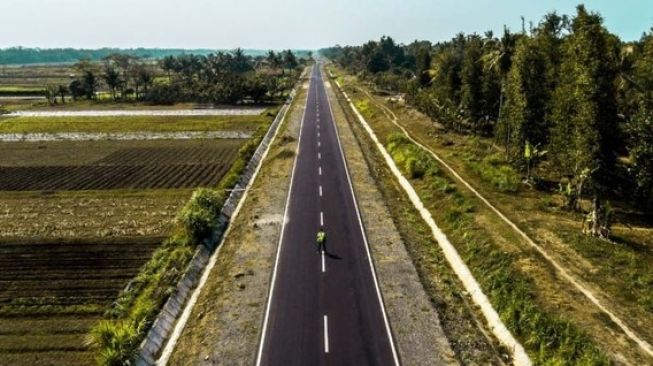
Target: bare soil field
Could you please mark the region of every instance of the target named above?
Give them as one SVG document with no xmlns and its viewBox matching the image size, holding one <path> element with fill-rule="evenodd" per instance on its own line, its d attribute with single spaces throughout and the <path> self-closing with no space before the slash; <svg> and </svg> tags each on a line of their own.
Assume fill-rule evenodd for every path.
<svg viewBox="0 0 653 366">
<path fill-rule="evenodd" d="M 159 238 L 135 239 L 48 241 L 27 242 L 11 241 L 0 244 L 0 333 L 0 365 L 66 365 L 92 364 L 92 358 L 85 345 L 85 338 L 89 328 L 98 320 L 105 309 L 148 259 L 159 244 Z"/>
<path fill-rule="evenodd" d="M 191 190 L 173 189 L 175 190 L 146 190 L 124 191 L 111 190 L 99 191 L 35 192 L 0 192 L 0 216 L 3 224 L 0 233 L 0 249 L 3 241 L 10 240 L 28 240 L 86 238 L 131 237 L 160 237 L 167 236 L 171 230 L 174 219 L 179 210 L 191 195 Z"/>
<path fill-rule="evenodd" d="M 177 141 L 157 141 L 146 145 L 139 141 L 131 143 L 115 142 L 109 143 L 97 142 L 88 142 L 72 144 L 63 142 L 53 143 L 4 143 L 0 150 L 4 150 L 4 156 L 0 160 L 0 191 L 33 191 L 129 189 L 176 188 L 190 188 L 215 185 L 226 172 L 236 156 L 238 149 L 246 140 L 225 140 Z M 84 159 L 84 152 L 89 149 L 89 159 Z M 75 164 L 70 161 L 71 156 L 80 163 Z M 46 160 L 51 164 L 42 164 Z"/>
</svg>

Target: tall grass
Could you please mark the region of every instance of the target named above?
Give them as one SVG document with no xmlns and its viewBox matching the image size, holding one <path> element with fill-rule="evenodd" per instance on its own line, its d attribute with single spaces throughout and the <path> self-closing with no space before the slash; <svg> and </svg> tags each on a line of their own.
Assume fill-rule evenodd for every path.
<svg viewBox="0 0 653 366">
<path fill-rule="evenodd" d="M 547 311 L 538 303 L 533 280 L 516 265 L 517 255 L 504 251 L 496 245 L 485 231 L 474 219 L 474 203 L 458 190 L 449 177 L 444 175 L 433 158 L 401 134 L 390 134 L 387 140 L 386 146 L 394 161 L 412 182 L 421 198 L 439 220 L 439 224 L 456 245 L 461 255 L 506 325 L 524 346 L 536 365 L 608 365 L 612 363 L 590 338 L 573 324 Z"/>
</svg>

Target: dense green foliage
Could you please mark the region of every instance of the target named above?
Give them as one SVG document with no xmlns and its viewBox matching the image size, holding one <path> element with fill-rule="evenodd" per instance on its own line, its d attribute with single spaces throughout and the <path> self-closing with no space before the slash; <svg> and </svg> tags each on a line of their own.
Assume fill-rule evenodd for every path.
<svg viewBox="0 0 653 366">
<path fill-rule="evenodd" d="M 400 94 L 411 104 L 446 128 L 460 132 L 494 137 L 497 145 L 503 147 L 506 161 L 522 172 L 524 180 L 531 182 L 550 180 L 566 188 L 570 209 L 582 210 L 581 199 L 589 197 L 592 204 L 587 216 L 585 231 L 596 236 L 608 237 L 611 214 L 607 200 L 617 199 L 631 202 L 645 209 L 653 208 L 653 165 L 650 158 L 653 144 L 650 134 L 653 88 L 653 31 L 637 42 L 625 43 L 606 29 L 600 14 L 589 12 L 581 4 L 573 18 L 552 13 L 527 32 L 511 33 L 506 29 L 500 39 L 487 31 L 484 36 L 459 34 L 450 41 L 433 44 L 427 41 L 416 41 L 407 45 L 398 45 L 388 37 L 356 47 L 335 47 L 324 49 L 321 53 L 362 78 L 374 82 L 378 90 Z M 547 160 L 547 170 L 537 169 Z M 496 152 L 487 152 L 495 158 Z"/>
<path fill-rule="evenodd" d="M 85 60 L 74 64 L 78 77 L 67 86 L 48 86 L 46 94 L 51 104 L 56 104 L 59 96 L 63 104 L 68 93 L 75 100 L 82 98 L 93 100 L 98 98 L 97 92 L 102 87 L 110 92 L 113 100 L 140 100 L 156 104 L 172 104 L 180 102 L 193 102 L 218 104 L 251 103 L 261 103 L 283 99 L 299 75 L 299 66 L 307 60 L 298 58 L 291 50 L 284 51 L 278 54 L 270 50 L 265 57 L 250 57 L 241 49 L 237 49 L 232 52 L 218 52 L 217 54 L 168 56 L 157 62 L 146 60 L 123 54 L 112 54 L 104 58 L 103 63 L 93 63 Z"/>
</svg>

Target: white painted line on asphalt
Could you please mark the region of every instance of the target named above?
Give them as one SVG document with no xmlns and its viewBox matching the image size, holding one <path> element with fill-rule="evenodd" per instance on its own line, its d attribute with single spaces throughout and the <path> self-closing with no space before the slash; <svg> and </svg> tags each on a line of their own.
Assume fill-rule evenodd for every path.
<svg viewBox="0 0 653 366">
<path fill-rule="evenodd" d="M 319 139 L 320 135 L 320 132 L 317 132 L 317 136 Z"/>
<path fill-rule="evenodd" d="M 325 254 L 323 250 L 321 253 L 321 254 L 322 273 L 325 273 L 326 269 L 325 264 Z"/>
<path fill-rule="evenodd" d="M 318 141 L 318 147 L 322 146 L 321 145 L 320 141 Z"/>
<path fill-rule="evenodd" d="M 321 153 L 318 152 L 318 159 L 321 160 Z"/>
<path fill-rule="evenodd" d="M 323 193 L 322 187 L 320 184 L 319 189 L 319 196 L 322 197 Z"/>
<path fill-rule="evenodd" d="M 323 212 L 320 212 L 320 225 L 323 226 L 324 226 L 324 219 Z"/>
<path fill-rule="evenodd" d="M 319 174 L 321 177 L 322 173 L 322 169 L 320 165 L 319 170 Z"/>
<path fill-rule="evenodd" d="M 329 348 L 328 329 L 328 319 L 327 315 L 324 315 L 324 349 L 325 353 L 329 353 Z"/>
</svg>

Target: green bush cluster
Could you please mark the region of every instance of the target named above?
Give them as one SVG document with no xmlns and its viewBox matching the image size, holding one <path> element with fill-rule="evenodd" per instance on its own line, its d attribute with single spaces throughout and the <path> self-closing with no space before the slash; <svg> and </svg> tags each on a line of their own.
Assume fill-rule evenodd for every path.
<svg viewBox="0 0 653 366">
<path fill-rule="evenodd" d="M 481 159 L 479 159 L 475 156 L 468 154 L 464 159 L 471 170 L 480 176 L 482 180 L 490 184 L 502 192 L 518 192 L 521 180 L 520 175 L 514 168 L 507 164 L 502 162 L 501 158 L 496 154 L 488 155 Z"/>
<path fill-rule="evenodd" d="M 181 211 L 178 217 L 179 221 L 184 229 L 187 236 L 193 244 L 200 244 L 204 241 L 211 238 L 221 209 L 225 201 L 224 194 L 210 189 L 202 188 L 195 191 L 190 200 Z"/>
<path fill-rule="evenodd" d="M 437 173 L 437 168 L 430 158 L 427 153 L 412 143 L 405 135 L 398 133 L 394 133 L 389 136 L 387 140 L 387 149 L 395 162 L 406 175 L 411 179 L 418 179 L 423 177 L 428 174 L 431 175 Z"/>
<path fill-rule="evenodd" d="M 442 214 L 443 220 L 439 223 L 451 238 L 458 243 L 457 248 L 506 325 L 516 337 L 520 340 L 535 363 L 542 365 L 610 365 L 610 361 L 598 348 L 588 336 L 571 323 L 545 311 L 536 301 L 533 282 L 515 264 L 517 258 L 512 254 L 497 248 L 475 221 L 473 216 L 474 204 L 461 193 L 451 181 L 438 170 L 436 161 L 403 135 L 394 133 L 388 139 L 387 148 L 396 164 L 403 167 L 404 173 L 417 180 L 415 185 L 422 200 L 427 203 L 439 202 L 439 206 L 447 207 Z M 404 166 L 409 159 L 417 159 L 425 173 L 420 176 L 411 176 L 413 172 Z M 482 164 L 493 167 L 494 162 L 489 159 Z"/>
</svg>

